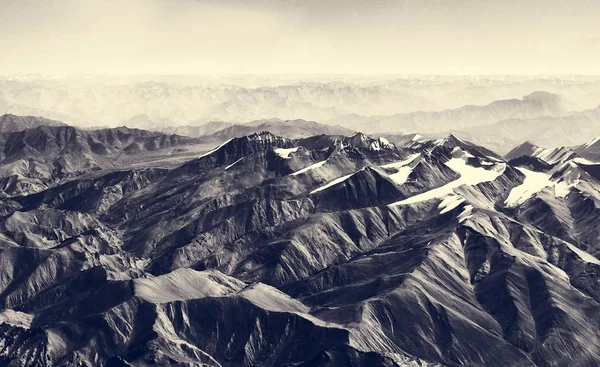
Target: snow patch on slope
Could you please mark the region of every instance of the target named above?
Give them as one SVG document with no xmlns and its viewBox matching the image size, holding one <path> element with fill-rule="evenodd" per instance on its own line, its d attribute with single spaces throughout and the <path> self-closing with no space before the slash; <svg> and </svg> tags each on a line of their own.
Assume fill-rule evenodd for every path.
<svg viewBox="0 0 600 367">
<path fill-rule="evenodd" d="M 444 164 L 461 175 L 459 178 L 442 186 L 394 203 L 389 205 L 403 205 L 416 203 L 436 198 L 440 198 L 452 194 L 454 189 L 462 185 L 473 185 L 494 180 L 503 173 L 506 167 L 505 163 L 496 164 L 492 169 L 487 169 L 480 167 L 475 167 L 468 165 L 464 159 L 460 158 L 453 158 Z"/>
<path fill-rule="evenodd" d="M 404 160 L 383 165 L 379 166 L 382 168 L 399 168 L 407 165 L 414 161 L 416 158 L 420 156 L 420 152 L 415 154 L 411 155 L 405 159 Z"/>
<path fill-rule="evenodd" d="M 464 222 L 468 219 L 472 217 L 473 213 L 473 206 L 471 205 L 466 205 L 463 210 L 459 215 L 458 217 L 459 223 L 463 223 Z"/>
<path fill-rule="evenodd" d="M 384 148 L 388 148 L 392 147 L 392 144 L 386 138 L 380 137 L 379 139 L 372 142 L 369 147 L 371 150 L 378 151 Z"/>
<path fill-rule="evenodd" d="M 577 179 L 572 182 L 573 183 L 568 183 L 564 181 L 559 182 L 554 185 L 555 193 L 556 196 L 560 198 L 565 198 L 570 192 L 572 188 L 578 184 L 581 180 Z"/>
<path fill-rule="evenodd" d="M 462 182 L 459 184 L 476 185 L 483 182 L 493 181 L 505 171 L 506 164 L 502 163 L 497 165 L 491 169 L 487 169 L 480 167 L 469 166 L 465 160 L 460 158 L 453 158 L 444 164 L 462 176 L 457 180 Z"/>
<path fill-rule="evenodd" d="M 290 154 L 296 152 L 298 149 L 298 147 L 294 147 L 296 148 L 274 148 L 274 152 L 281 157 L 285 159 L 289 159 L 290 158 Z"/>
<path fill-rule="evenodd" d="M 509 195 L 505 201 L 505 205 L 510 207 L 518 205 L 523 203 L 533 196 L 549 186 L 553 186 L 555 184 L 550 180 L 551 176 L 543 172 L 537 172 L 521 167 L 516 168 L 525 175 L 525 179 L 521 185 L 515 187 L 510 191 Z"/>
<path fill-rule="evenodd" d="M 166 352 L 172 351 L 179 355 L 185 355 L 191 351 L 196 359 L 210 361 L 213 366 L 221 366 L 213 357 L 196 346 L 181 338 L 176 332 L 172 322 L 162 308 L 156 308 L 156 316 L 157 316 L 153 325 L 153 329 L 160 338 L 173 346 L 171 348 L 167 348 Z M 174 347 L 174 351 L 170 349 Z"/>
<path fill-rule="evenodd" d="M 440 214 L 443 214 L 452 210 L 465 201 L 465 200 L 462 196 L 454 194 L 449 194 L 451 195 L 446 196 L 438 206 L 438 209 L 441 209 Z"/>
<path fill-rule="evenodd" d="M 398 172 L 389 175 L 389 178 L 397 185 L 403 185 L 408 179 L 408 178 L 412 171 L 412 168 L 408 166 L 405 166 L 398 169 Z"/>
<path fill-rule="evenodd" d="M 390 179 L 392 179 L 395 184 L 400 185 L 404 184 L 407 180 L 409 176 L 413 169 L 413 168 L 408 165 L 415 160 L 421 155 L 418 153 L 410 156 L 406 159 L 401 161 L 387 164 L 380 166 L 381 168 L 392 169 L 396 169 L 398 172 L 388 175 Z"/>
</svg>

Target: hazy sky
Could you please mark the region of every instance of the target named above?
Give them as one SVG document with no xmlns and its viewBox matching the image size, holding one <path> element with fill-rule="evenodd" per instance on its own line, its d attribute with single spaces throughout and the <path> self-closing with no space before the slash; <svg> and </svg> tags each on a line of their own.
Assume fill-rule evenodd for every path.
<svg viewBox="0 0 600 367">
<path fill-rule="evenodd" d="M 600 0 L 255 0 L 35 0 L 0 0 L 0 73 L 187 73 L 212 74 L 258 73 L 417 74 L 600 74 Z"/>
</svg>

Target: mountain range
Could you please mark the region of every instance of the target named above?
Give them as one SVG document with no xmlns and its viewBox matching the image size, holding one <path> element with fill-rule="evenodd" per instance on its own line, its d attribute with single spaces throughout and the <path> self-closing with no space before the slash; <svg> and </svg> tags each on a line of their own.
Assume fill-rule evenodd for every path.
<svg viewBox="0 0 600 367">
<path fill-rule="evenodd" d="M 380 137 L 338 130 L 325 133 L 305 121 L 288 122 L 287 137 L 267 131 L 241 130 L 216 136 L 188 137 L 124 128 L 87 131 L 68 126 L 42 126 L 2 133 L 1 180 L 7 180 L 6 167 L 30 167 L 13 175 L 0 200 L 0 364 L 14 366 L 130 366 L 139 365 L 234 366 L 596 366 L 600 361 L 600 237 L 600 163 L 596 163 L 598 139 L 575 147 L 543 148 L 527 141 L 504 156 L 453 133 L 433 140 L 415 134 Z M 306 131 L 289 127 L 306 125 Z"/>
<path fill-rule="evenodd" d="M 356 131 L 337 125 L 328 125 L 300 119 L 293 120 L 270 119 L 253 121 L 242 124 L 235 124 L 224 122 L 210 122 L 198 125 L 176 126 L 164 126 L 157 129 L 165 133 L 174 133 L 194 137 L 213 137 L 217 139 L 221 137 L 229 138 L 234 137 L 238 137 L 262 131 L 269 131 L 275 134 L 291 138 L 298 138 L 324 134 L 329 135 L 351 135 Z"/>
<path fill-rule="evenodd" d="M 574 112 L 561 116 L 547 116 L 523 119 L 510 119 L 499 121 L 493 124 L 484 126 L 478 126 L 456 132 L 462 136 L 469 138 L 481 144 L 487 142 L 496 145 L 496 150 L 505 152 L 512 146 L 519 142 L 530 140 L 539 145 L 548 147 L 575 146 L 586 142 L 592 137 L 600 135 L 600 106 L 593 109 L 578 112 Z"/>
<path fill-rule="evenodd" d="M 531 118 L 549 116 L 561 116 L 568 112 L 569 102 L 559 95 L 537 91 L 518 99 L 498 100 L 484 106 L 468 105 L 458 108 L 439 111 L 421 111 L 383 116 L 372 116 L 368 117 L 355 115 L 342 116 L 328 122 L 353 127 L 364 127 L 369 133 L 398 132 L 408 132 L 437 133 L 449 130 L 461 130 L 476 126 L 486 126 L 501 120 Z"/>
<path fill-rule="evenodd" d="M 208 136 L 232 125 L 251 125 L 258 122 L 266 124 L 265 129 L 278 134 L 275 122 L 303 120 L 332 125 L 331 134 L 338 134 L 346 128 L 345 134 L 356 131 L 381 135 L 418 133 L 428 138 L 437 139 L 452 133 L 503 154 L 527 139 L 539 145 L 554 148 L 579 145 L 600 134 L 598 107 L 600 103 L 600 79 L 592 77 L 569 77 L 459 76 L 453 77 L 431 76 L 410 77 L 308 76 L 238 76 L 222 77 L 141 75 L 137 76 L 84 75 L 80 76 L 0 75 L 0 114 L 42 116 L 90 130 L 121 126 L 192 137 Z M 253 130 L 246 126 L 234 128 L 238 137 Z"/>
<path fill-rule="evenodd" d="M 82 130 L 57 121 L 31 116 L 23 117 L 3 114 L 0 118 L 0 126 L 3 131 L 0 135 L 0 187 L 4 190 L 0 195 L 40 191 L 62 180 L 92 171 L 114 169 L 123 166 L 149 167 L 164 168 L 180 163 L 216 144 L 222 143 L 233 138 L 267 130 L 273 131 L 288 138 L 299 138 L 317 135 L 351 135 L 353 131 L 346 129 L 303 120 L 287 121 L 276 120 L 258 121 L 242 125 L 214 122 L 199 126 L 195 129 L 163 127 L 163 131 L 191 133 L 197 137 L 192 137 L 125 127 Z"/>
<path fill-rule="evenodd" d="M 546 147 L 575 146 L 588 141 L 590 136 L 600 136 L 600 107 L 582 111 L 572 111 L 567 108 L 571 104 L 561 96 L 544 92 L 535 92 L 520 99 L 500 100 L 484 106 L 471 105 L 449 110 L 428 112 L 422 111 L 386 116 L 373 116 L 347 115 L 328 120 L 319 126 L 314 122 L 301 122 L 305 120 L 286 120 L 276 119 L 260 120 L 239 124 L 219 121 L 182 126 L 169 126 L 167 120 L 163 126 L 160 121 L 154 121 L 150 126 L 157 126 L 154 130 L 196 137 L 221 134 L 235 136 L 239 136 L 262 130 L 267 130 L 279 134 L 291 134 L 292 129 L 299 129 L 295 135 L 285 135 L 294 138 L 318 133 L 347 135 L 359 130 L 369 133 L 388 136 L 401 135 L 412 132 L 417 132 L 428 138 L 434 139 L 443 137 L 453 133 L 503 154 L 523 141 L 529 140 Z M 332 126 L 327 129 L 324 125 Z"/>
<path fill-rule="evenodd" d="M 225 121 L 239 123 L 256 120 L 276 118 L 291 120 L 300 118 L 321 122 L 333 119 L 369 116 L 387 116 L 409 114 L 418 111 L 433 111 L 417 113 L 414 118 L 422 120 L 426 125 L 415 130 L 410 126 L 393 132 L 425 132 L 429 120 L 441 119 L 454 114 L 447 111 L 463 108 L 465 121 L 471 125 L 475 114 L 486 120 L 498 115 L 503 119 L 517 117 L 533 117 L 532 113 L 517 112 L 514 105 L 525 104 L 521 97 L 540 91 L 561 96 L 561 107 L 578 112 L 600 106 L 600 80 L 592 77 L 515 77 L 505 76 L 487 77 L 475 76 L 365 77 L 273 76 L 269 77 L 243 76 L 218 77 L 146 75 L 123 77 L 104 75 L 58 76 L 23 75 L 16 76 L 0 76 L 0 114 L 39 115 L 66 122 L 80 127 L 103 126 L 113 127 L 123 125 L 151 130 L 159 126 L 182 126 L 214 121 Z M 491 105 L 487 112 L 480 113 L 477 106 Z M 341 125 L 354 130 L 366 130 L 361 126 Z M 505 107 L 511 112 L 502 112 Z M 433 126 L 439 131 L 442 126 Z M 555 111 L 550 107 L 547 112 Z"/>
</svg>

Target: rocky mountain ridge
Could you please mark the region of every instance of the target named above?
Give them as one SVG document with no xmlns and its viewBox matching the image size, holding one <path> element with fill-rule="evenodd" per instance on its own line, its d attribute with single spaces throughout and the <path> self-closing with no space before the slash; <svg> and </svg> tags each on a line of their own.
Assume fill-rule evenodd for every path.
<svg viewBox="0 0 600 367">
<path fill-rule="evenodd" d="M 107 148 L 108 161 L 121 153 L 129 159 L 61 179 L 31 191 L 5 192 L 0 201 L 0 364 L 19 366 L 173 365 L 190 366 L 505 366 L 596 365 L 600 359 L 600 292 L 598 286 L 600 246 L 600 177 L 597 163 L 582 156 L 582 149 L 544 149 L 526 143 L 505 157 L 453 134 L 433 141 L 417 136 L 396 139 L 374 138 L 361 133 L 288 138 L 264 131 L 233 137 L 171 164 L 135 163 L 152 152 L 164 157 L 190 142 L 185 138 L 141 131 L 80 132 L 63 127 L 44 127 L 14 134 L 2 139 L 4 159 L 14 159 L 19 141 L 25 155 L 62 158 L 70 168 L 81 153 L 93 158 L 101 155 L 95 143 Z M 143 149 L 127 155 L 128 147 L 134 143 Z M 17 175 L 16 183 L 29 180 Z"/>
</svg>

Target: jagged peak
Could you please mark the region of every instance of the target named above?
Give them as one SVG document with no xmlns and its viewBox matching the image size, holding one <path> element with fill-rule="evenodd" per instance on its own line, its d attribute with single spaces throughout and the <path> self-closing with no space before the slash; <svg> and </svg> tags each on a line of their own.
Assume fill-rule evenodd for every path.
<svg viewBox="0 0 600 367">
<path fill-rule="evenodd" d="M 271 145 L 275 145 L 283 147 L 287 147 L 292 144 L 291 140 L 274 134 L 266 130 L 262 130 L 251 134 L 240 137 L 234 138 L 231 140 L 234 142 L 242 141 L 246 141 L 263 144 Z"/>
<path fill-rule="evenodd" d="M 379 137 L 377 140 L 384 144 L 391 144 L 389 140 L 384 137 Z"/>
<path fill-rule="evenodd" d="M 240 137 L 233 138 L 227 141 L 224 146 L 231 145 L 247 144 L 250 143 L 251 145 L 272 146 L 284 148 L 288 148 L 294 145 L 290 139 L 278 136 L 268 131 L 264 130 Z"/>
<path fill-rule="evenodd" d="M 518 158 L 522 156 L 533 156 L 536 151 L 541 148 L 529 140 L 528 140 L 518 145 L 509 151 L 505 156 L 505 158 L 510 160 L 513 159 Z"/>
<path fill-rule="evenodd" d="M 266 130 L 262 130 L 257 132 L 256 132 L 246 136 L 249 140 L 250 139 L 262 140 L 262 138 L 267 137 L 277 137 L 274 134 Z"/>
<path fill-rule="evenodd" d="M 369 146 L 370 149 L 378 151 L 378 150 L 395 147 L 395 145 L 385 138 L 381 137 L 378 138 L 378 139 L 371 142 Z"/>
<path fill-rule="evenodd" d="M 361 132 L 357 132 L 348 139 L 351 141 L 358 141 L 365 142 L 369 139 L 366 135 Z"/>
<path fill-rule="evenodd" d="M 458 146 L 461 146 L 465 144 L 465 141 L 461 140 L 453 131 L 449 135 L 444 138 L 436 140 L 435 144 L 439 146 L 443 146 L 451 148 Z"/>
<path fill-rule="evenodd" d="M 387 139 L 383 137 L 380 137 L 376 139 L 370 137 L 360 132 L 356 132 L 355 134 L 349 137 L 343 138 L 339 140 L 336 140 L 336 146 L 342 149 L 345 147 L 351 147 L 367 149 L 378 151 L 384 149 L 392 149 L 396 146 Z"/>
<path fill-rule="evenodd" d="M 222 150 L 228 150 L 232 149 L 245 151 L 249 150 L 254 151 L 257 149 L 261 150 L 270 149 L 274 147 L 281 148 L 290 148 L 294 146 L 292 140 L 278 136 L 268 131 L 260 131 L 241 137 L 231 138 L 207 153 L 202 154 L 199 158 L 202 158 Z"/>
</svg>

